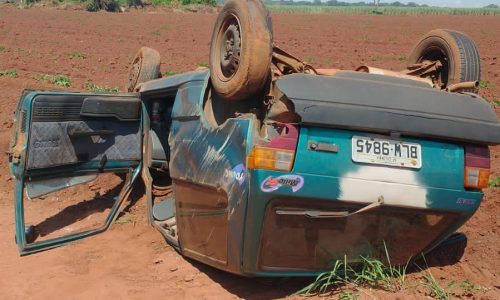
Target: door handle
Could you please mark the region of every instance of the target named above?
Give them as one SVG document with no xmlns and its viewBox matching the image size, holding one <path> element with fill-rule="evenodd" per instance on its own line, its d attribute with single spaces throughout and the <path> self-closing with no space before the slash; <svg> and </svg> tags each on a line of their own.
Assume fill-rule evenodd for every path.
<svg viewBox="0 0 500 300">
<path fill-rule="evenodd" d="M 376 201 L 355 211 L 351 213 L 347 211 L 336 211 L 314 210 L 295 210 L 277 209 L 275 213 L 278 215 L 293 215 L 304 216 L 310 218 L 342 218 L 347 217 L 363 212 L 373 209 L 380 206 L 384 203 L 384 197 L 380 196 Z"/>
</svg>

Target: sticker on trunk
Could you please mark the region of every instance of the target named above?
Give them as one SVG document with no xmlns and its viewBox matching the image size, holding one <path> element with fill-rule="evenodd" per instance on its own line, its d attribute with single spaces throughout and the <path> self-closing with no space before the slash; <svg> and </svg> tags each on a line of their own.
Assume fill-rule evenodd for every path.
<svg viewBox="0 0 500 300">
<path fill-rule="evenodd" d="M 277 177 L 269 176 L 262 182 L 260 187 L 263 192 L 272 192 L 277 190 L 285 186 L 291 188 L 293 192 L 296 192 L 302 188 L 304 184 L 304 180 L 302 176 L 289 174 L 287 175 L 282 175 Z"/>
</svg>

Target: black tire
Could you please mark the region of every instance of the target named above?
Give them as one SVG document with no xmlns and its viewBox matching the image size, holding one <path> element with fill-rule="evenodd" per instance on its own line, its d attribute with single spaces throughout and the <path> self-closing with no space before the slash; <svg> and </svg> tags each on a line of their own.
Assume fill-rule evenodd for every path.
<svg viewBox="0 0 500 300">
<path fill-rule="evenodd" d="M 212 35 L 210 51 L 210 77 L 213 88 L 222 99 L 229 101 L 235 101 L 247 99 L 259 92 L 263 87 L 269 77 L 273 42 L 271 17 L 261 0 L 229 0 L 224 6 L 217 19 Z"/>
<path fill-rule="evenodd" d="M 416 44 L 409 57 L 408 62 L 408 66 L 420 63 L 426 61 L 434 61 L 439 60 L 443 66 L 440 71 L 433 80 L 436 83 L 443 89 L 450 85 L 462 82 L 479 81 L 481 76 L 480 56 L 474 41 L 464 33 L 456 31 L 444 29 L 437 29 L 429 32 Z M 477 92 L 475 88 L 462 91 Z"/>
<path fill-rule="evenodd" d="M 128 92 L 133 92 L 138 84 L 152 80 L 161 77 L 160 68 L 160 56 L 159 52 L 151 48 L 145 47 L 141 47 L 134 58 L 131 67 L 129 74 L 129 79 L 127 88 Z"/>
</svg>

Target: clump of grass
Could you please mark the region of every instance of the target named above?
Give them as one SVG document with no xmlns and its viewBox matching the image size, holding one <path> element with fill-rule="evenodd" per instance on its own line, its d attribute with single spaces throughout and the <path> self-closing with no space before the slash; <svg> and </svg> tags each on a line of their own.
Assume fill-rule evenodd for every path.
<svg viewBox="0 0 500 300">
<path fill-rule="evenodd" d="M 5 46 L 1 45 L 0 46 L 0 52 L 2 52 L 6 49 Z"/>
<path fill-rule="evenodd" d="M 489 182 L 488 183 L 488 187 L 492 188 L 496 188 L 500 187 L 500 176 L 498 176 L 490 178 Z"/>
<path fill-rule="evenodd" d="M 347 291 L 343 291 L 339 293 L 339 300 L 355 300 L 359 299 L 359 294 L 353 293 L 355 292 Z"/>
<path fill-rule="evenodd" d="M 199 62 L 198 67 L 204 67 L 209 68 L 209 64 L 207 63 L 200 63 Z"/>
<path fill-rule="evenodd" d="M 113 93 L 117 93 L 119 92 L 119 88 L 116 87 L 102 86 L 97 85 L 89 81 L 87 81 L 81 86 L 85 89 L 92 92 L 96 92 Z"/>
<path fill-rule="evenodd" d="M 494 86 L 495 85 L 490 82 L 486 80 L 480 80 L 480 83 L 479 84 L 480 88 L 486 88 L 486 89 L 494 87 Z"/>
<path fill-rule="evenodd" d="M 392 266 L 385 243 L 384 243 L 387 265 L 377 259 L 361 256 L 359 262 L 353 266 L 348 264 L 346 256 L 343 260 L 336 260 L 331 271 L 321 273 L 312 283 L 297 292 L 297 294 L 303 295 L 322 294 L 330 289 L 348 285 L 372 288 L 381 288 L 388 291 L 397 291 L 403 288 L 405 282 L 407 265 L 399 267 Z"/>
<path fill-rule="evenodd" d="M 0 77 L 5 76 L 5 77 L 16 78 L 18 74 L 17 75 L 17 70 L 15 69 L 8 69 L 4 71 L 0 71 Z"/>
<path fill-rule="evenodd" d="M 162 74 L 165 76 L 170 76 L 178 74 L 178 73 L 172 70 L 167 70 Z"/>
<path fill-rule="evenodd" d="M 67 87 L 71 86 L 71 79 L 67 76 L 60 74 L 53 75 L 47 74 L 43 74 L 39 76 L 35 79 L 39 80 L 58 86 Z"/>
<path fill-rule="evenodd" d="M 476 291 L 483 291 L 483 292 L 487 291 L 487 289 L 478 285 L 475 284 L 466 279 L 467 280 L 459 281 L 452 281 L 448 283 L 448 287 L 453 289 L 457 287 L 461 289 L 461 295 L 464 296 L 470 296 L 471 292 Z"/>
<path fill-rule="evenodd" d="M 73 51 L 73 52 L 64 53 L 72 59 L 85 59 L 86 57 L 86 55 L 82 53 L 77 51 Z"/>
<path fill-rule="evenodd" d="M 431 297 L 442 300 L 446 300 L 449 299 L 449 295 L 447 291 L 443 288 L 435 278 L 430 271 L 426 271 L 426 273 L 423 277 L 424 281 L 423 283 L 425 288 Z"/>
</svg>

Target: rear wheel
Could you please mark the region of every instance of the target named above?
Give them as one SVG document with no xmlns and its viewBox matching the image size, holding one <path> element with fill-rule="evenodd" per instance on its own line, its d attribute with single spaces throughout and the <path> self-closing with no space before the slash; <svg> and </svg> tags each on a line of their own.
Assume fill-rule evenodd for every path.
<svg viewBox="0 0 500 300">
<path fill-rule="evenodd" d="M 232 101 L 247 99 L 259 92 L 267 81 L 269 77 L 273 43 L 271 18 L 263 3 L 259 0 L 229 0 L 224 6 L 217 19 L 212 36 L 210 52 L 210 75 L 213 88 L 222 99 Z"/>
<path fill-rule="evenodd" d="M 481 71 L 479 54 L 475 44 L 471 38 L 465 34 L 457 31 L 442 29 L 437 29 L 429 32 L 417 43 L 410 55 L 408 61 L 408 69 L 419 65 L 424 66 L 429 64 L 438 63 L 438 67 L 436 71 L 427 73 L 421 76 L 432 79 L 434 83 L 443 89 L 453 84 L 464 82 L 479 81 Z M 466 91 L 477 92 L 476 88 L 464 90 Z"/>
<path fill-rule="evenodd" d="M 134 92 L 138 84 L 159 78 L 161 76 L 160 69 L 160 56 L 159 52 L 151 48 L 145 47 L 141 47 L 134 58 L 129 74 L 128 92 Z"/>
</svg>

